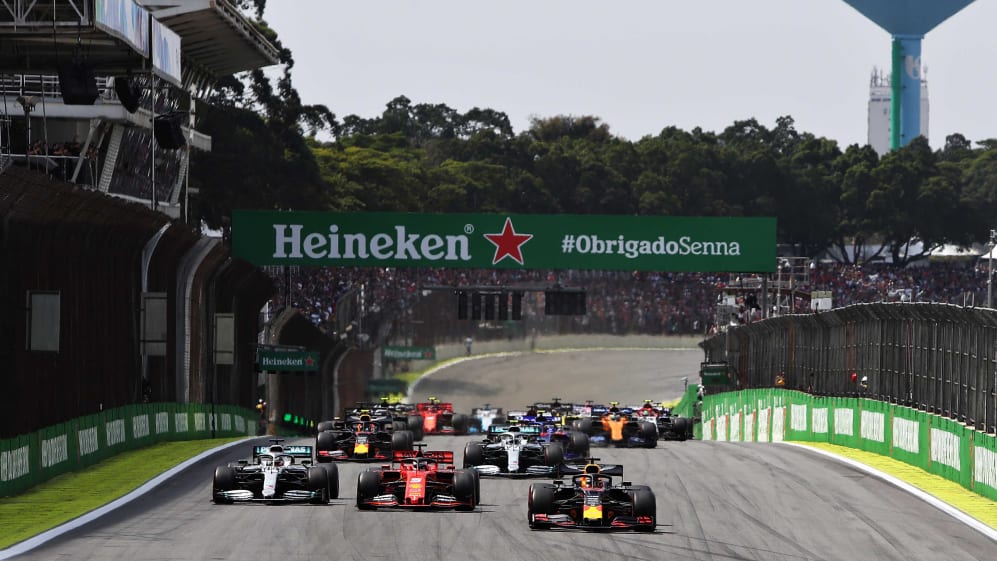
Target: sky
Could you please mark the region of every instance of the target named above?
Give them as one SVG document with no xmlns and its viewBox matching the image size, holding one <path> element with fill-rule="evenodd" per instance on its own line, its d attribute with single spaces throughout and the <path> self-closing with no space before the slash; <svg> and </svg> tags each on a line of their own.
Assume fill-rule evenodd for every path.
<svg viewBox="0 0 997 561">
<path fill-rule="evenodd" d="M 444 104 L 461 112 L 477 107 L 505 112 L 517 133 L 529 128 L 530 118 L 569 115 L 599 117 L 614 134 L 634 141 L 670 126 L 719 132 L 736 121 L 752 118 L 771 129 L 779 116 L 792 116 L 797 130 L 836 140 L 841 147 L 867 143 L 869 83 L 873 68 L 890 69 L 891 35 L 841 0 L 418 0 L 269 0 L 264 17 L 294 57 L 293 82 L 305 104 L 324 104 L 340 118 L 352 114 L 367 118 L 378 116 L 390 100 L 402 94 L 414 103 Z M 997 0 L 977 0 L 927 34 L 921 47 L 929 94 L 929 143 L 936 149 L 943 147 L 947 134 L 960 133 L 972 141 L 997 137 L 997 32 Z"/>
</svg>

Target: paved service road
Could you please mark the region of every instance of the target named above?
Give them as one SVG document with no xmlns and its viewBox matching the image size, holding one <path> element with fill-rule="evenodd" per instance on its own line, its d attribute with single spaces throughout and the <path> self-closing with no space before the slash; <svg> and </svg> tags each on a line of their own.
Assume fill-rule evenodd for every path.
<svg viewBox="0 0 997 561">
<path fill-rule="evenodd" d="M 993 560 L 995 543 L 931 506 L 879 480 L 803 449 L 767 443 L 663 442 L 656 449 L 598 451 L 603 461 L 624 463 L 627 481 L 650 485 L 657 495 L 659 529 L 654 534 L 530 531 L 526 524 L 527 480 L 483 480 L 483 505 L 474 513 L 357 511 L 354 505 L 356 477 L 364 465 L 341 464 L 341 499 L 326 506 L 213 505 L 208 499 L 213 466 L 238 456 L 237 451 L 220 453 L 216 459 L 188 470 L 162 487 L 97 522 L 89 524 L 21 557 L 25 559 L 121 560 L 376 559 L 413 561 L 450 559 L 627 560 L 754 560 L 777 561 L 824 560 Z M 688 364 L 661 351 L 626 353 L 531 355 L 512 360 L 487 359 L 463 363 L 458 374 L 466 384 L 453 390 L 454 401 L 468 405 L 487 402 L 505 406 L 557 396 L 567 399 L 620 397 L 620 401 L 679 394 L 665 373 L 687 369 Z M 454 449 L 459 455 L 472 437 L 426 437 L 433 449 Z M 613 357 L 612 377 L 599 357 Z M 443 400 L 452 396 L 436 387 L 432 390 Z M 500 378 L 499 393 L 491 393 Z"/>
</svg>

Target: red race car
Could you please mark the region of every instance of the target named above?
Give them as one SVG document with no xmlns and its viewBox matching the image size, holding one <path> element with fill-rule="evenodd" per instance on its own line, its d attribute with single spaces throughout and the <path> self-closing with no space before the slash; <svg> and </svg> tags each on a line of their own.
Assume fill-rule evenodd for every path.
<svg viewBox="0 0 997 561">
<path fill-rule="evenodd" d="M 474 469 L 456 469 L 453 463 L 453 451 L 422 451 L 421 446 L 419 451 L 393 451 L 393 462 L 378 469 L 372 469 L 360 473 L 357 485 L 357 508 L 366 510 L 384 507 L 426 509 L 452 509 L 460 511 L 472 511 L 478 503 L 480 495 L 480 479 Z"/>
<path fill-rule="evenodd" d="M 460 435 L 467 434 L 470 426 L 470 416 L 454 413 L 452 403 L 445 403 L 431 396 L 428 402 L 418 403 L 415 411 L 423 418 L 423 434 L 453 434 Z"/>
</svg>

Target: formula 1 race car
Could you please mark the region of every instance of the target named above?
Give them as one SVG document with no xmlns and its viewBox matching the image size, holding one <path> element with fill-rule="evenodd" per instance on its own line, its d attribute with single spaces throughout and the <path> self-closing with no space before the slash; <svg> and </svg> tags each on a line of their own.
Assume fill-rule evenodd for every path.
<svg viewBox="0 0 997 561">
<path fill-rule="evenodd" d="M 387 398 L 382 398 L 380 402 L 358 402 L 356 407 L 344 412 L 344 418 L 355 417 L 363 413 L 368 413 L 376 420 L 383 417 L 390 417 L 393 421 L 391 426 L 394 431 L 407 430 L 412 431 L 415 442 L 421 440 L 423 436 L 423 419 L 418 413 L 415 405 L 398 403 L 391 404 Z M 332 422 L 327 421 L 319 424 L 318 431 L 333 429 Z"/>
<path fill-rule="evenodd" d="M 563 424 L 541 423 L 541 433 L 534 439 L 541 443 L 560 443 L 564 453 L 564 460 L 569 461 L 583 461 L 590 453 L 590 438 L 584 431 L 572 429 Z"/>
<path fill-rule="evenodd" d="M 659 408 L 651 409 L 647 407 L 648 402 L 645 402 L 645 406 L 635 410 L 639 418 L 646 421 L 654 422 L 656 426 L 659 439 L 664 440 L 675 440 L 684 441 L 693 438 L 693 419 L 672 414 L 670 409 L 666 407 L 662 404 Z"/>
<path fill-rule="evenodd" d="M 629 407 L 625 410 L 619 408 L 617 403 L 613 402 L 610 408 L 601 413 L 599 407 L 593 407 L 593 415 L 600 414 L 596 417 L 584 418 L 575 422 L 578 429 L 589 434 L 591 446 L 639 447 L 652 448 L 657 446 L 658 435 L 655 423 L 633 415 Z"/>
<path fill-rule="evenodd" d="M 393 450 L 411 450 L 414 437 L 411 431 L 405 430 L 394 432 L 392 427 L 394 422 L 390 416 L 374 418 L 370 414 L 362 413 L 357 417 L 348 417 L 346 421 L 333 423 L 333 429 L 319 432 L 316 438 L 316 458 L 318 462 L 341 461 L 345 460 L 366 461 L 389 460 Z"/>
<path fill-rule="evenodd" d="M 497 408 L 493 407 L 489 404 L 485 404 L 485 406 L 480 408 L 473 408 L 471 414 L 471 424 L 470 431 L 475 432 L 488 433 L 489 427 L 493 424 L 500 424 L 505 422 L 505 418 L 502 408 Z"/>
<path fill-rule="evenodd" d="M 226 504 L 255 501 L 270 504 L 290 502 L 307 502 L 315 504 L 327 504 L 330 499 L 338 498 L 339 482 L 338 470 L 335 465 L 321 466 L 311 465 L 312 446 L 283 446 L 280 439 L 271 439 L 271 446 L 254 446 L 252 462 L 242 460 L 237 463 L 216 467 L 213 478 L 212 499 L 217 504 Z M 295 459 L 302 459 L 299 464 Z"/>
<path fill-rule="evenodd" d="M 571 464 L 565 467 L 565 473 L 574 473 L 569 484 L 559 479 L 552 483 L 534 484 L 530 486 L 528 498 L 528 522 L 531 529 L 571 528 L 593 530 L 634 530 L 644 532 L 653 532 L 656 526 L 656 497 L 648 486 L 633 486 L 629 481 L 614 485 L 612 478 L 613 474 L 622 478 L 623 470 L 621 465 L 599 465 L 596 458 L 591 458 L 586 465 Z"/>
<path fill-rule="evenodd" d="M 489 428 L 488 439 L 482 442 L 470 442 L 465 446 L 463 464 L 464 468 L 472 468 L 482 475 L 517 477 L 544 476 L 558 477 L 564 453 L 561 443 L 541 443 L 534 439 L 539 436 L 542 429 L 539 425 L 493 425 Z"/>
<path fill-rule="evenodd" d="M 357 485 L 357 508 L 366 510 L 387 507 L 421 509 L 452 509 L 460 511 L 472 511 L 480 501 L 480 478 L 474 470 L 457 470 L 453 464 L 453 451 L 422 451 L 420 446 L 420 451 L 394 451 L 393 462 L 378 469 L 370 469 L 360 473 Z"/>
<path fill-rule="evenodd" d="M 452 403 L 443 402 L 432 396 L 427 401 L 416 405 L 416 410 L 423 420 L 423 434 L 449 434 L 462 435 L 468 433 L 470 425 L 470 418 L 466 415 L 454 413 Z"/>
</svg>

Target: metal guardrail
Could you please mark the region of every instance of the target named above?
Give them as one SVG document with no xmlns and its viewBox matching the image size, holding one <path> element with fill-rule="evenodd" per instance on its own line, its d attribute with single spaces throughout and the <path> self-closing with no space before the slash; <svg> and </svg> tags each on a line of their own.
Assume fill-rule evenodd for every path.
<svg viewBox="0 0 997 561">
<path fill-rule="evenodd" d="M 728 361 L 732 385 L 718 390 L 781 387 L 803 391 L 814 395 L 863 397 L 907 406 L 953 419 L 989 433 L 997 433 L 997 310 L 928 303 L 882 303 L 854 305 L 817 314 L 783 316 L 731 328 L 702 342 L 707 361 Z"/>
</svg>

